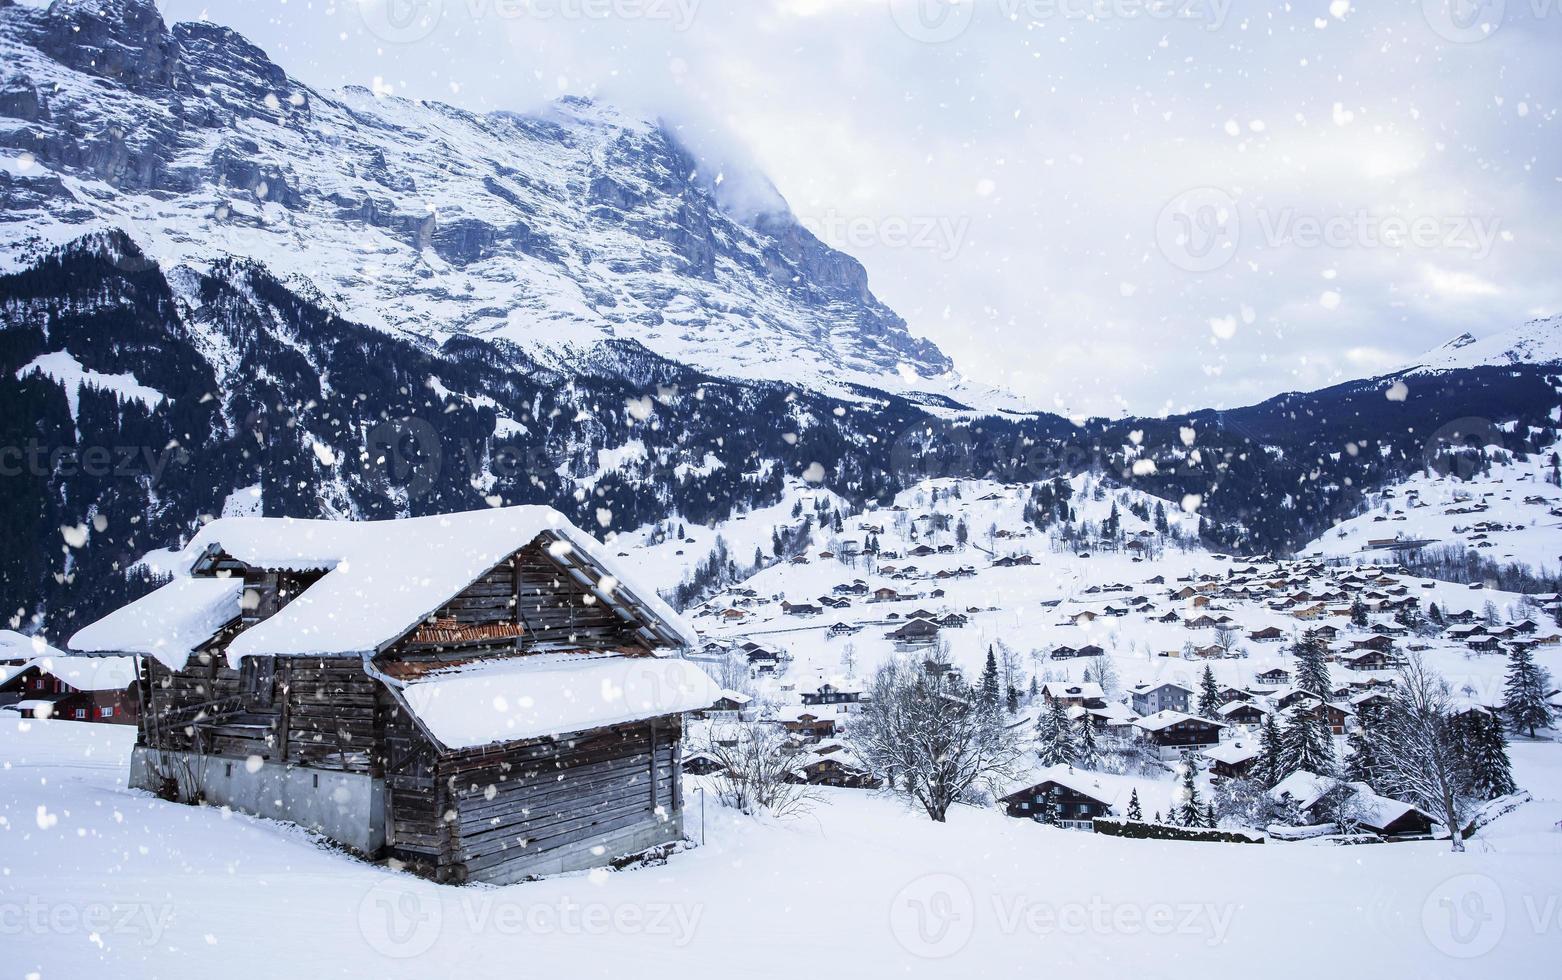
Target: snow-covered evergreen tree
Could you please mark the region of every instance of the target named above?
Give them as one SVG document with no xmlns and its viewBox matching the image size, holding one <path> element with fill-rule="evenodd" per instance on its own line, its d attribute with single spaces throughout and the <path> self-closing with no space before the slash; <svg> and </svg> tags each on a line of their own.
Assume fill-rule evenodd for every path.
<svg viewBox="0 0 1562 980">
<path fill-rule="evenodd" d="M 1283 741 L 1273 713 L 1265 717 L 1260 736 L 1260 751 L 1253 770 L 1253 777 L 1266 789 L 1273 787 L 1282 778 L 1283 760 Z"/>
<path fill-rule="evenodd" d="M 995 709 L 999 702 L 999 681 L 997 661 L 994 649 L 990 644 L 987 654 L 986 662 L 980 678 L 979 690 L 981 702 L 984 708 L 990 710 Z"/>
<path fill-rule="evenodd" d="M 1295 685 L 1298 689 L 1312 693 L 1323 699 L 1327 699 L 1331 685 L 1329 671 L 1326 661 L 1327 649 L 1324 640 L 1314 632 L 1309 631 L 1296 643 L 1293 651 L 1296 658 Z"/>
<path fill-rule="evenodd" d="M 1299 770 L 1306 770 L 1322 776 L 1332 775 L 1335 771 L 1335 757 L 1331 735 L 1321 717 L 1311 710 L 1302 709 L 1295 712 L 1280 736 L 1280 770 L 1277 774 L 1277 782 Z"/>
<path fill-rule="evenodd" d="M 1198 713 L 1201 717 L 1212 720 L 1218 720 L 1218 710 L 1221 706 L 1220 690 L 1210 666 L 1206 664 L 1202 675 L 1197 707 Z"/>
<path fill-rule="evenodd" d="M 1080 768 L 1093 771 L 1100 768 L 1101 760 L 1094 733 L 1094 728 L 1089 713 L 1087 712 L 1081 716 L 1075 730 L 1075 765 Z"/>
<path fill-rule="evenodd" d="M 1530 650 L 1522 646 L 1515 646 L 1510 655 L 1504 697 L 1503 710 L 1508 722 L 1515 731 L 1526 732 L 1532 739 L 1538 729 L 1549 727 L 1554 715 L 1547 699 L 1548 685 L 1545 671 L 1536 664 Z"/>
<path fill-rule="evenodd" d="M 1036 736 L 1038 757 L 1042 765 L 1074 764 L 1077 758 L 1077 750 L 1072 726 L 1067 717 L 1066 710 L 1060 701 L 1053 700 L 1044 706 L 1038 717 Z"/>
<path fill-rule="evenodd" d="M 1348 755 L 1345 761 L 1344 776 L 1349 781 L 1366 783 L 1382 794 L 1393 796 L 1388 785 L 1391 781 L 1386 756 L 1388 749 L 1384 744 L 1383 720 L 1381 710 L 1363 708 L 1358 715 L 1358 725 L 1347 737 L 1347 747 Z"/>
<path fill-rule="evenodd" d="M 1135 787 L 1131 792 L 1130 798 L 1126 812 L 1126 819 L 1130 821 L 1139 822 L 1143 822 L 1143 814 L 1137 794 L 1137 790 Z"/>
<path fill-rule="evenodd" d="M 1196 783 L 1198 770 L 1197 765 L 1191 753 L 1184 753 L 1181 763 L 1182 772 L 1181 803 L 1178 812 L 1181 824 L 1186 827 L 1198 827 L 1202 817 L 1201 807 L 1202 803 Z"/>
<path fill-rule="evenodd" d="M 1469 711 L 1458 717 L 1457 722 L 1462 731 L 1458 740 L 1468 768 L 1473 791 L 1481 800 L 1489 800 L 1515 792 L 1518 788 L 1513 778 L 1502 719 L 1486 711 Z"/>
</svg>

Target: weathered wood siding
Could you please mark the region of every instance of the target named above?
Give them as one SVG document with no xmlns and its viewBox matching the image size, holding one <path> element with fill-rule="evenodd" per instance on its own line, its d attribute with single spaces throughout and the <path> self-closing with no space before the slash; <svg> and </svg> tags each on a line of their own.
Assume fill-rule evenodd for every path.
<svg viewBox="0 0 1562 980">
<path fill-rule="evenodd" d="M 681 807 L 679 771 L 682 720 L 674 715 L 641 723 L 596 730 L 570 738 L 541 740 L 447 755 L 438 762 L 439 778 L 448 796 L 448 810 L 441 815 L 450 832 L 449 866 L 441 876 L 453 880 L 492 876 L 506 864 L 527 868 L 554 853 L 590 846 L 596 839 L 672 817 Z"/>
<path fill-rule="evenodd" d="M 149 707 L 143 728 L 143 740 L 149 747 L 244 757 L 250 756 L 325 769 L 368 772 L 377 770 L 376 682 L 365 673 L 359 658 L 253 658 L 237 671 L 227 666 L 225 657 L 213 651 L 195 655 L 184 669 L 175 671 L 149 658 L 143 669 L 149 690 Z"/>
</svg>

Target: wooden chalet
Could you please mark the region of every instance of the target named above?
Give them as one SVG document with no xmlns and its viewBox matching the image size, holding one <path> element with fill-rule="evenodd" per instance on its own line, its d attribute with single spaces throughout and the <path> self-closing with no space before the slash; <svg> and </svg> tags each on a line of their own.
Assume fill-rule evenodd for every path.
<svg viewBox="0 0 1562 980">
<path fill-rule="evenodd" d="M 1163 759 L 1175 758 L 1185 751 L 1195 751 L 1219 744 L 1222 730 L 1226 727 L 1224 723 L 1201 718 L 1170 710 L 1165 710 L 1136 720 L 1134 724 L 1145 741 L 1156 748 Z"/>
<path fill-rule="evenodd" d="M 652 592 L 627 584 L 610 569 L 599 544 L 547 507 L 519 507 L 398 521 L 341 522 L 233 517 L 211 522 L 187 546 L 192 571 L 78 632 L 69 644 L 76 654 L 141 656 L 139 691 L 145 706 L 132 762 L 131 784 L 179 801 L 211 803 L 303 825 L 370 858 L 388 858 L 437 881 L 509 883 L 535 875 L 590 868 L 682 837 L 680 764 L 683 712 L 710 707 L 722 692 L 681 653 L 698 645 L 693 632 Z"/>
<path fill-rule="evenodd" d="M 1025 781 L 1027 785 L 1000 798 L 1008 816 L 1053 824 L 1065 829 L 1092 830 L 1094 818 L 1113 816 L 1115 791 L 1102 786 L 1098 775 L 1085 771 L 1076 771 L 1067 766 L 1059 765 L 1041 770 Z"/>
</svg>

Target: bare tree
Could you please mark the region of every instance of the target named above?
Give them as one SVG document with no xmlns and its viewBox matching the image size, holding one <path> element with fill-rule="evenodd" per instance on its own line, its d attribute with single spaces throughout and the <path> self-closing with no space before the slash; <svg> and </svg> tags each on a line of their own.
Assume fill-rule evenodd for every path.
<svg viewBox="0 0 1562 980">
<path fill-rule="evenodd" d="M 717 796 L 725 804 L 749 814 L 765 811 L 781 816 L 794 816 L 805 812 L 817 799 L 817 794 L 796 774 L 796 755 L 788 748 L 785 732 L 773 722 L 739 722 L 725 730 L 726 738 L 713 744 L 709 751 L 721 767 L 716 776 Z"/>
<path fill-rule="evenodd" d="M 1459 737 L 1452 715 L 1452 693 L 1447 681 L 1427 667 L 1418 651 L 1408 652 L 1388 715 L 1390 749 L 1386 763 L 1395 784 L 1417 805 L 1434 815 L 1448 828 L 1453 851 L 1464 851 L 1462 828 L 1478 802 L 1471 789 L 1473 781 L 1459 744 Z"/>
<path fill-rule="evenodd" d="M 716 665 L 716 679 L 723 689 L 743 693 L 751 693 L 751 675 L 746 656 L 737 651 L 728 651 Z"/>
<path fill-rule="evenodd" d="M 1240 641 L 1240 635 L 1238 631 L 1228 626 L 1221 626 L 1216 629 L 1215 636 L 1215 645 L 1221 652 L 1221 656 L 1228 659 L 1234 657 L 1237 653 Z"/>
<path fill-rule="evenodd" d="M 1020 759 L 1016 737 L 1004 726 L 1002 713 L 984 710 L 976 691 L 949 672 L 947 659 L 939 652 L 927 663 L 899 658 L 879 666 L 872 684 L 872 697 L 854 728 L 854 743 L 867 765 L 893 787 L 915 799 L 933 821 L 945 822 L 948 808 L 980 784 L 995 785 L 1013 775 Z"/>
</svg>

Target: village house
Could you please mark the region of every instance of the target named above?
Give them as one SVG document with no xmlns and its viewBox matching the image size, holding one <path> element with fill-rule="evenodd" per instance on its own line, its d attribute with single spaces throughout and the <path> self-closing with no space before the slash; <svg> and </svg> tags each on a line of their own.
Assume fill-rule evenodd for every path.
<svg viewBox="0 0 1562 980">
<path fill-rule="evenodd" d="M 1432 817 L 1411 804 L 1378 795 L 1367 783 L 1356 782 L 1345 784 L 1353 792 L 1357 823 L 1361 829 L 1389 840 L 1423 839 L 1431 835 L 1434 821 Z M 1297 770 L 1268 792 L 1272 799 L 1291 802 L 1304 816 L 1320 825 L 1333 822 L 1326 796 L 1338 783 L 1306 770 Z"/>
<path fill-rule="evenodd" d="M 136 724 L 140 703 L 136 659 L 130 656 L 87 659 L 67 656 L 62 652 L 48 648 L 51 655 L 34 658 L 23 663 L 0 667 L 0 706 L 15 711 L 23 718 L 49 718 L 113 724 Z"/>
<path fill-rule="evenodd" d="M 925 619 L 913 619 L 897 629 L 886 634 L 886 638 L 893 640 L 897 650 L 904 652 L 933 645 L 937 640 L 940 628 L 937 624 Z"/>
<path fill-rule="evenodd" d="M 815 691 L 801 693 L 802 704 L 810 706 L 859 703 L 862 699 L 863 693 L 860 688 L 849 685 L 845 682 L 834 683 L 827 681 L 820 684 Z"/>
<path fill-rule="evenodd" d="M 1223 743 L 1203 750 L 1202 755 L 1211 761 L 1210 770 L 1213 775 L 1230 779 L 1239 779 L 1246 778 L 1256 764 L 1261 754 L 1259 745 L 1252 739 L 1242 739 Z"/>
<path fill-rule="evenodd" d="M 1106 704 L 1104 692 L 1098 683 L 1090 682 L 1060 682 L 1055 681 L 1045 683 L 1041 688 L 1041 693 L 1047 703 L 1060 703 L 1069 707 L 1104 708 Z"/>
<path fill-rule="evenodd" d="M 1003 796 L 1000 800 L 1009 816 L 1054 824 L 1065 829 L 1092 831 L 1094 818 L 1114 815 L 1113 790 L 1103 788 L 1097 775 L 1063 766 L 1053 766 L 1036 773 L 1025 787 Z"/>
<path fill-rule="evenodd" d="M 1159 684 L 1149 683 L 1137 685 L 1130 689 L 1133 711 L 1141 716 L 1150 715 L 1163 711 L 1187 712 L 1195 692 L 1189 688 L 1173 682 L 1164 682 Z"/>
<path fill-rule="evenodd" d="M 1156 748 L 1162 759 L 1175 759 L 1184 751 L 1195 751 L 1219 744 L 1224 723 L 1196 717 L 1178 711 L 1165 710 L 1140 718 L 1133 725 L 1140 731 L 1142 739 Z"/>
<path fill-rule="evenodd" d="M 691 630 L 655 593 L 627 582 L 594 540 L 547 507 L 517 507 L 399 521 L 349 522 L 227 517 L 207 524 L 184 551 L 191 572 L 77 632 L 69 646 L 77 655 L 141 656 L 144 715 L 131 765 L 131 785 L 175 800 L 204 802 L 297 823 L 370 858 L 387 858 L 436 881 L 510 883 L 535 875 L 590 868 L 682 837 L 680 763 L 683 713 L 712 706 L 722 693 L 683 653 L 699 644 Z"/>
</svg>

